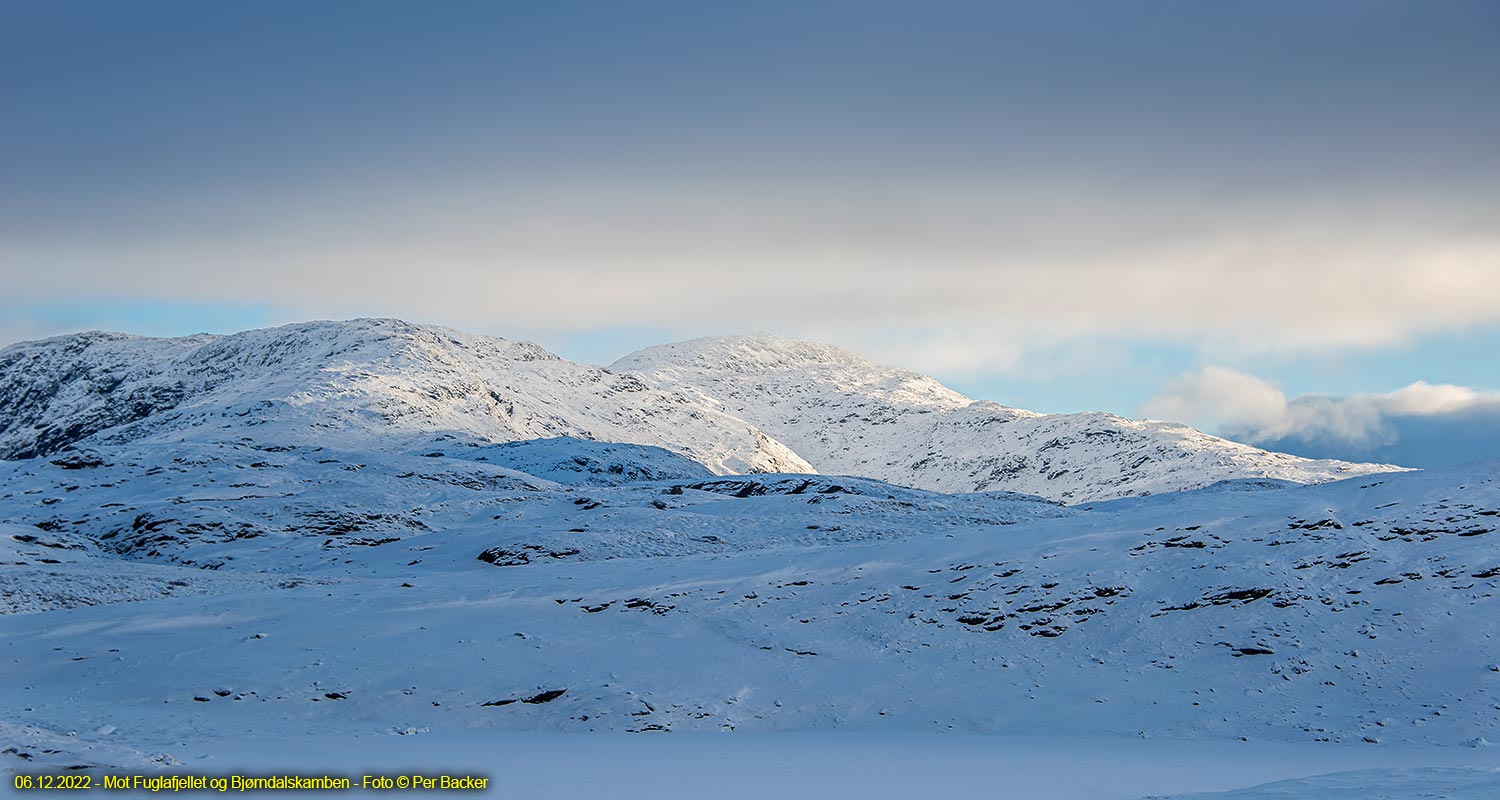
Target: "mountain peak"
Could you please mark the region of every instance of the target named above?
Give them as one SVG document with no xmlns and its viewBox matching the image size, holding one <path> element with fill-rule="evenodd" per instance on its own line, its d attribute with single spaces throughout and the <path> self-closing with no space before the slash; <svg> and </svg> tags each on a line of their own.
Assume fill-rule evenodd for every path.
<svg viewBox="0 0 1500 800">
<path fill-rule="evenodd" d="M 882 365 L 838 347 L 758 333 L 748 336 L 716 337 L 648 348 L 619 359 L 611 369 L 636 373 L 643 381 L 699 398 L 754 425 L 786 444 L 824 473 L 866 475 L 902 485 L 943 492 L 1009 490 L 1074 503 L 1197 488 L 1227 479 L 1266 478 L 1312 483 L 1395 468 L 1313 460 L 1264 451 L 1175 424 L 1130 420 L 1104 413 L 1046 415 L 964 397 L 927 375 Z"/>
<path fill-rule="evenodd" d="M 782 444 L 740 420 L 629 376 L 563 360 L 537 345 L 392 319 L 305 322 L 220 336 L 203 335 L 169 339 L 99 335 L 18 344 L 0 352 L 0 459 L 43 456 L 76 444 L 185 439 L 231 441 L 248 437 L 267 444 L 306 444 L 381 449 L 443 433 L 476 442 L 503 442 L 562 436 L 660 446 L 699 461 L 717 472 L 811 472 L 813 468 Z"/>
<path fill-rule="evenodd" d="M 626 356 L 616 363 L 671 357 L 674 361 L 690 360 L 704 365 L 731 366 L 738 364 L 752 364 L 763 368 L 776 366 L 849 365 L 873 367 L 874 363 L 862 355 L 837 346 L 817 341 L 763 332 L 703 337 L 679 342 L 652 346 Z"/>
<path fill-rule="evenodd" d="M 0 459 L 45 456 L 71 446 L 146 441 L 243 441 L 365 449 L 396 449 L 439 435 L 475 444 L 559 437 L 658 446 L 698 461 L 715 472 L 821 472 L 867 476 L 921 489 L 948 492 L 1007 490 L 1074 503 L 1196 488 L 1227 479 L 1266 478 L 1312 483 L 1393 468 L 1303 459 L 1233 443 L 1181 426 L 1097 414 L 1043 415 L 965 397 L 922 373 L 886 366 L 834 345 L 767 334 L 713 337 L 649 348 L 622 358 L 608 369 L 569 362 L 534 344 L 384 318 L 299 323 L 223 336 L 203 334 L 166 340 L 96 332 L 14 345 L 0 351 Z"/>
<path fill-rule="evenodd" d="M 709 337 L 650 347 L 628 355 L 611 365 L 610 370 L 641 374 L 647 381 L 717 398 L 722 394 L 738 394 L 728 384 L 739 381 L 735 376 L 755 379 L 762 394 L 790 396 L 804 393 L 814 386 L 834 386 L 839 391 L 905 407 L 954 410 L 974 402 L 928 376 L 906 369 L 880 365 L 862 355 L 840 347 L 811 340 L 759 333 L 733 336 Z"/>
</svg>

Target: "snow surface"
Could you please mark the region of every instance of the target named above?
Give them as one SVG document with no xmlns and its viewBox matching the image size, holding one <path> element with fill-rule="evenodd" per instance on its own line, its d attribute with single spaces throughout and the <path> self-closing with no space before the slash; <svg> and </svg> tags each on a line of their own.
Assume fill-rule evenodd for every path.
<svg viewBox="0 0 1500 800">
<path fill-rule="evenodd" d="M 1300 779 L 1290 779 L 1239 790 L 1173 796 L 1175 800 L 1352 800 L 1428 800 L 1432 798 L 1446 798 L 1450 800 L 1492 800 L 1500 796 L 1500 769 L 1420 767 L 1407 769 L 1383 768 L 1343 772 Z"/>
<path fill-rule="evenodd" d="M 538 400 L 515 418 L 589 420 L 523 429 L 491 428 L 457 395 L 429 403 L 455 358 L 433 331 L 379 321 L 281 329 L 227 348 L 234 369 L 185 367 L 233 339 L 141 340 L 89 335 L 9 349 L 1 397 L 9 459 L 0 464 L 0 764 L 12 772 L 111 767 L 221 772 L 235 766 L 433 766 L 490 774 L 526 796 L 822 796 L 913 797 L 939 787 L 1046 799 L 1237 791 L 1225 797 L 1492 797 L 1500 736 L 1500 463 L 1307 484 L 1236 467 L 1206 469 L 1195 490 L 1063 503 L 1008 491 L 944 493 L 869 478 L 794 471 L 723 475 L 732 453 L 780 453 L 710 401 L 488 339 L 472 370 Z M 962 403 L 920 376 L 887 386 L 886 396 Z M 661 403 L 683 422 L 672 443 L 602 441 L 601 430 L 659 440 Z M 371 367 L 370 352 L 388 346 L 393 365 Z M 365 355 L 330 355 L 328 336 Z M 150 357 L 99 355 L 141 347 Z"/>
<path fill-rule="evenodd" d="M 944 493 L 1001 489 L 1043 496 L 1071 503 L 1197 488 L 1224 479 L 1259 477 L 1313 483 L 1397 469 L 1391 466 L 1308 459 L 1256 449 L 1172 423 L 1130 420 L 1103 413 L 1045 415 L 964 397 L 927 376 L 879 365 L 851 352 L 824 344 L 763 334 L 702 339 L 647 348 L 616 361 L 610 369 L 637 374 L 646 382 L 683 392 L 754 425 L 789 446 L 821 472 L 864 475 Z"/>
<path fill-rule="evenodd" d="M 562 484 L 616 486 L 635 482 L 668 480 L 697 481 L 713 478 L 715 474 L 698 462 L 663 448 L 581 440 L 571 437 L 556 437 L 506 443 L 484 447 L 456 447 L 455 457 L 502 466 Z"/>
<path fill-rule="evenodd" d="M 626 376 L 560 359 L 535 345 L 392 320 L 373 319 L 344 322 L 311 322 L 220 337 L 201 335 L 176 340 L 89 333 L 13 345 L 0 351 L 0 458 L 46 456 L 72 444 L 250 439 L 261 445 L 313 443 L 350 449 L 387 448 L 397 441 L 438 432 L 491 443 L 561 436 L 663 446 L 709 466 L 714 472 L 813 471 L 804 460 L 746 423 Z"/>
<path fill-rule="evenodd" d="M 499 787 L 484 795 L 565 800 L 594 797 L 655 798 L 909 798 L 964 794 L 1033 800 L 1128 800 L 1168 792 L 1215 792 L 1271 782 L 1312 778 L 1305 784 L 1322 790 L 1335 780 L 1344 786 L 1364 786 L 1365 794 L 1292 793 L 1248 796 L 1298 800 L 1453 797 L 1462 800 L 1492 800 L 1493 794 L 1404 793 L 1401 789 L 1434 778 L 1465 788 L 1494 777 L 1499 758 L 1492 752 L 1435 748 L 1193 741 L 1185 742 L 1097 737 L 1077 739 L 939 734 L 850 732 L 701 734 L 679 733 L 670 736 L 580 735 L 494 731 L 447 732 L 435 730 L 404 735 L 302 736 L 272 740 L 252 736 L 235 742 L 190 743 L 173 749 L 183 757 L 179 769 L 262 772 L 267 763 L 320 775 L 332 765 L 345 766 L 355 775 L 406 772 L 471 774 L 482 764 Z"/>
<path fill-rule="evenodd" d="M 452 443 L 483 444 L 561 437 L 656 446 L 686 456 L 716 473 L 771 472 L 857 474 L 936 492 L 1013 491 L 1074 503 L 1195 488 L 1225 479 L 1268 478 L 1310 483 L 1396 469 L 1391 466 L 1308 460 L 1228 442 L 1176 424 L 1126 420 L 1106 414 L 1042 415 L 963 397 L 928 377 L 875 365 L 860 356 L 821 344 L 765 336 L 710 339 L 651 348 L 618 361 L 611 370 L 568 362 L 532 344 L 392 320 L 304 323 L 219 337 L 157 339 L 95 332 L 12 345 L 0 351 L 0 459 L 48 456 L 72 445 L 249 440 L 262 446 L 319 445 L 353 451 L 411 449 L 440 436 Z"/>
<path fill-rule="evenodd" d="M 1481 738 L 1497 739 L 1496 584 L 1500 577 L 1500 470 L 1407 473 L 1308 487 L 1224 487 L 1072 508 L 1012 495 L 938 495 L 857 478 L 770 476 L 574 487 L 451 456 L 386 456 L 355 461 L 327 450 L 267 452 L 227 446 L 151 461 L 126 447 L 63 459 L 8 462 L 3 482 L 8 564 L 0 567 L 12 614 L 0 619 L 8 678 L 0 693 L 22 751 L 60 750 L 62 760 L 119 761 L 100 746 L 126 746 L 138 765 L 163 752 L 183 761 L 181 741 L 222 748 L 244 736 L 383 736 L 426 731 L 772 731 L 950 732 L 1067 739 L 1141 737 L 1151 740 L 1440 745 L 1455 753 Z"/>
</svg>

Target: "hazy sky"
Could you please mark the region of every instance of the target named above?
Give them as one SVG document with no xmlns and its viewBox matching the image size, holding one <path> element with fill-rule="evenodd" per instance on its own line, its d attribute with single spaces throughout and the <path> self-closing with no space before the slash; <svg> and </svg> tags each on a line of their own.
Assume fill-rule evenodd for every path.
<svg viewBox="0 0 1500 800">
<path fill-rule="evenodd" d="M 389 315 L 536 341 L 571 358 L 605 362 L 648 342 L 759 329 L 825 339 L 934 374 L 967 393 L 1045 411 L 1169 409 L 1193 422 L 1255 426 L 1189 384 L 1239 372 L 1285 394 L 1383 395 L 1418 381 L 1488 392 L 1500 386 L 1500 1 L 1078 2 L 270 2 L 265 3 L 0 1 L 0 343 L 94 326 L 157 334 L 221 331 L 306 318 Z"/>
</svg>

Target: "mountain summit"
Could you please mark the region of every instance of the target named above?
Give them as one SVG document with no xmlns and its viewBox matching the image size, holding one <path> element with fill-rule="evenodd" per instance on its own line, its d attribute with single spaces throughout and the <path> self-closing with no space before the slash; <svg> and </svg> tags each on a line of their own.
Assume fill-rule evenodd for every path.
<svg viewBox="0 0 1500 800">
<path fill-rule="evenodd" d="M 409 449 L 439 438 L 482 444 L 560 437 L 656 446 L 687 456 L 716 473 L 836 473 L 871 477 L 914 488 L 945 492 L 1008 490 L 1073 503 L 1191 489 L 1230 479 L 1259 478 L 1312 483 L 1395 469 L 1271 453 L 1169 423 L 1128 420 L 1105 413 L 1044 415 L 965 397 L 926 375 L 880 365 L 849 351 L 816 342 L 765 335 L 710 338 L 649 348 L 623 358 L 608 369 L 566 361 L 534 344 L 387 319 L 360 319 L 343 322 L 309 322 L 229 335 L 163 339 L 93 332 L 17 344 L 0 350 L 0 459 L 48 456 L 70 447 L 138 442 L 252 440 L 262 445 L 315 445 L 349 449 Z"/>
<path fill-rule="evenodd" d="M 635 374 L 647 383 L 698 397 L 762 430 L 786 444 L 822 472 L 863 475 L 918 488 L 946 492 L 1009 490 L 1073 503 L 1191 489 L 1230 479 L 1267 478 L 1310 484 L 1395 469 L 1389 466 L 1307 459 L 1263 450 L 1208 435 L 1180 424 L 1130 420 L 1106 413 L 1041 414 L 965 397 L 925 375 L 873 363 L 858 354 L 820 343 L 763 334 L 700 339 L 648 348 L 619 359 L 610 369 Z"/>
<path fill-rule="evenodd" d="M 564 437 L 660 446 L 688 456 L 718 472 L 811 472 L 812 468 L 784 446 L 741 421 L 677 394 L 648 386 L 636 378 L 564 360 L 534 344 L 385 319 L 361 319 L 344 322 L 310 322 L 230 335 L 166 339 L 87 333 L 13 345 L 0 353 L 0 459 L 47 455 L 70 445 L 178 439 L 252 440 L 271 445 L 314 444 L 353 449 L 384 448 L 442 434 L 486 443 Z"/>
</svg>

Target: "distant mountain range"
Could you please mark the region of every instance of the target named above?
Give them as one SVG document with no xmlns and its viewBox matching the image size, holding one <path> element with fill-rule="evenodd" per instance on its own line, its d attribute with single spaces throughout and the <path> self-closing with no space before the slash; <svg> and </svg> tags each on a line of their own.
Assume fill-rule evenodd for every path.
<svg viewBox="0 0 1500 800">
<path fill-rule="evenodd" d="M 1102 413 L 1044 415 L 964 397 L 925 375 L 880 365 L 835 346 L 768 335 L 721 337 L 652 347 L 624 357 L 607 369 L 565 361 L 536 345 L 388 319 L 362 319 L 343 322 L 312 322 L 228 335 L 163 339 L 93 332 L 15 344 L 0 352 L 0 459 L 46 456 L 74 446 L 191 440 L 329 446 L 349 450 L 423 447 L 437 436 L 475 446 L 560 436 L 661 447 L 697 461 L 716 474 L 768 472 L 854 474 L 935 492 L 1012 491 L 1073 503 L 1197 488 L 1230 479 L 1259 478 L 1311 483 L 1392 470 L 1396 467 L 1302 458 L 1255 449 L 1170 423 L 1134 421 Z"/>
</svg>

